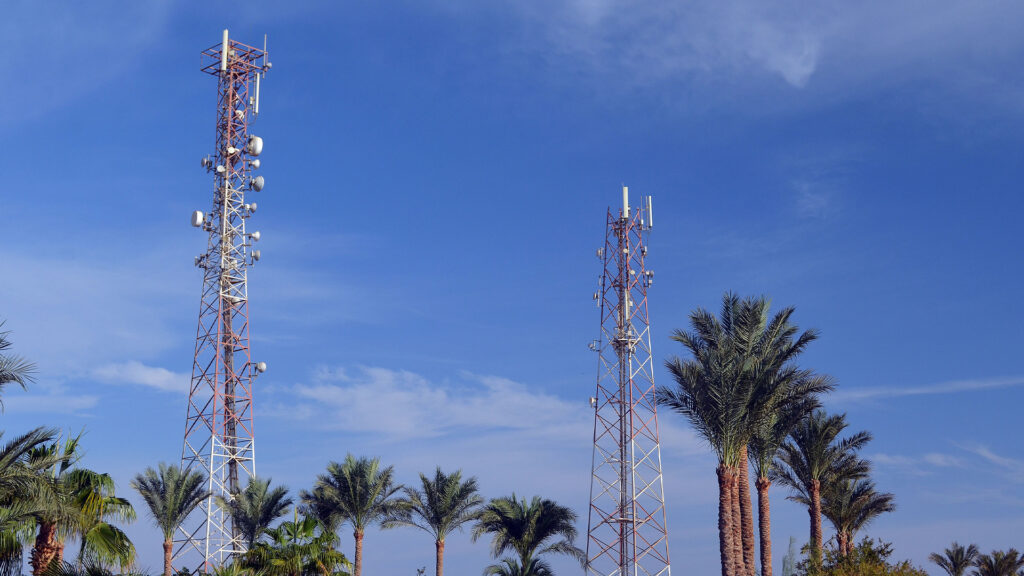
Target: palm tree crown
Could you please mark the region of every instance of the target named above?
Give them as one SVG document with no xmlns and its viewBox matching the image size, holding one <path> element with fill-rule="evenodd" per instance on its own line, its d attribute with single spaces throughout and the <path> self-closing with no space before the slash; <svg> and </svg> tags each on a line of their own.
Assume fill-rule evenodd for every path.
<svg viewBox="0 0 1024 576">
<path fill-rule="evenodd" d="M 472 537 L 474 541 L 485 534 L 492 534 L 491 553 L 494 559 L 509 551 L 518 556 L 518 566 L 521 570 L 535 565 L 534 575 L 540 575 L 550 568 L 535 557 L 547 554 L 558 554 L 567 555 L 584 563 L 584 552 L 573 544 L 577 534 L 575 526 L 576 515 L 571 509 L 559 505 L 553 501 L 535 496 L 528 503 L 525 498 L 519 500 L 514 493 L 511 497 L 504 497 L 491 500 L 482 511 L 473 530 Z M 495 565 L 487 569 L 489 573 L 498 574 L 502 565 Z M 510 568 L 509 559 L 503 559 L 505 568 Z"/>
<path fill-rule="evenodd" d="M 943 555 L 931 553 L 928 559 L 946 572 L 948 576 L 964 576 L 968 568 L 972 567 L 980 553 L 976 545 L 972 544 L 966 547 L 957 542 L 953 542 L 950 548 L 945 549 Z"/>
<path fill-rule="evenodd" d="M 198 471 L 183 471 L 179 467 L 160 463 L 158 471 L 150 467 L 142 473 L 137 475 L 131 485 L 141 496 L 146 504 L 155 523 L 160 530 L 165 539 L 171 539 L 177 529 L 187 518 L 209 495 L 206 485 L 205 475 Z"/>
<path fill-rule="evenodd" d="M 836 531 L 841 555 L 847 555 L 851 550 L 857 533 L 881 514 L 895 510 L 895 496 L 890 493 L 880 493 L 876 491 L 874 482 L 866 479 L 855 479 L 841 478 L 825 486 L 822 493 L 822 513 L 832 524 Z M 801 498 L 797 498 L 802 504 L 810 505 Z"/>
<path fill-rule="evenodd" d="M 286 514 L 293 501 L 287 496 L 288 488 L 281 485 L 270 489 L 271 478 L 263 479 L 251 476 L 245 489 L 233 493 L 229 500 L 218 495 L 217 502 L 231 517 L 232 525 L 245 539 L 247 548 L 251 548 L 260 536 L 269 528 L 272 523 Z"/>
<path fill-rule="evenodd" d="M 12 344 L 8 337 L 10 331 L 0 331 L 0 391 L 10 383 L 18 384 L 22 389 L 26 389 L 28 383 L 32 382 L 35 371 L 35 365 L 21 357 L 16 355 L 1 353 L 11 348 Z M 0 329 L 4 323 L 0 321 Z M 4 406 L 0 401 L 0 409 Z"/>
<path fill-rule="evenodd" d="M 1017 576 L 1019 571 L 1024 567 L 1024 559 L 1015 548 L 1004 551 L 995 550 L 990 554 L 983 554 L 977 557 L 975 564 L 975 570 L 971 573 L 975 576 Z"/>
<path fill-rule="evenodd" d="M 393 516 L 384 523 L 390 526 L 404 525 L 417 527 L 431 534 L 439 541 L 444 541 L 446 536 L 468 522 L 475 520 L 479 515 L 478 509 L 483 503 L 483 499 L 478 493 L 477 482 L 474 477 L 462 482 L 461 470 L 447 475 L 438 466 L 432 479 L 420 473 L 422 489 L 407 487 L 403 489 L 405 497 L 398 501 L 398 506 Z"/>
<path fill-rule="evenodd" d="M 379 458 L 356 458 L 349 453 L 343 463 L 332 462 L 328 464 L 326 473 L 319 475 L 311 492 L 303 492 L 301 498 L 308 511 L 317 517 L 324 526 L 332 531 L 344 523 L 352 524 L 355 541 L 354 576 L 361 576 L 362 560 L 362 542 L 365 529 L 374 523 L 383 523 L 391 517 L 398 508 L 394 496 L 402 487 L 394 482 L 393 466 L 381 468 Z"/>
</svg>

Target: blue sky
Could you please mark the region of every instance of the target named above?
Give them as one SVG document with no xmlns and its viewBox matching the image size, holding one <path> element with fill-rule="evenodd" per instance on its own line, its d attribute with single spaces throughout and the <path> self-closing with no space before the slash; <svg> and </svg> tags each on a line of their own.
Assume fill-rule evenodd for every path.
<svg viewBox="0 0 1024 576">
<path fill-rule="evenodd" d="M 206 245 L 187 217 L 210 203 L 210 181 L 198 161 L 212 149 L 215 81 L 199 72 L 199 53 L 230 27 L 233 38 L 257 45 L 267 33 L 272 61 L 256 132 L 265 138 L 259 211 L 249 224 L 262 232 L 263 259 L 250 275 L 253 349 L 271 367 L 256 386 L 257 469 L 297 491 L 344 454 L 380 455 L 406 483 L 438 464 L 478 476 L 486 496 L 543 494 L 586 513 L 596 359 L 586 346 L 599 332 L 593 301 L 605 213 L 621 184 L 654 197 L 656 218 L 648 260 L 657 273 L 650 299 L 656 357 L 683 352 L 667 339 L 695 306 L 716 307 L 724 291 L 770 295 L 778 306 L 795 305 L 797 323 L 823 331 L 804 361 L 841 384 L 827 404 L 876 437 L 867 450 L 880 488 L 896 493 L 899 509 L 870 528 L 918 564 L 955 539 L 993 548 L 1024 545 L 1024 452 L 1019 441 L 1019 405 L 1024 398 L 1018 221 L 1024 143 L 1023 4 L 1008 2 L 794 2 L 541 1 L 425 2 L 221 3 L 210 6 L 154 2 L 41 7 L 29 1 L 6 4 L 0 22 L 0 212 L 2 216 L 0 310 L 19 352 L 39 363 L 39 379 L 28 392 L 8 391 L 3 429 L 10 434 L 41 424 L 87 430 L 88 465 L 114 473 L 124 493 L 131 476 L 149 464 L 178 460 L 201 279 L 191 261 Z M 715 462 L 679 417 L 661 415 L 671 554 L 680 575 L 717 570 Z M 410 574 L 433 559 L 429 535 L 401 530 L 367 534 L 366 567 L 373 574 Z M 806 539 L 806 513 L 772 492 L 777 564 L 791 535 Z M 476 574 L 487 562 L 487 547 L 461 534 L 448 540 L 450 572 Z M 143 565 L 159 568 L 159 535 L 144 520 L 131 527 Z"/>
</svg>

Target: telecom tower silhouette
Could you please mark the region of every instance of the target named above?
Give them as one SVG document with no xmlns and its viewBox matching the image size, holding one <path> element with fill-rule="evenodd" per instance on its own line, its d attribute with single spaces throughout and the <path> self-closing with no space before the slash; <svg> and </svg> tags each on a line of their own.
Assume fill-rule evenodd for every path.
<svg viewBox="0 0 1024 576">
<path fill-rule="evenodd" d="M 600 355 L 596 394 L 591 400 L 595 415 L 591 489 L 586 550 L 586 572 L 588 576 L 670 576 L 668 537 L 658 429 L 647 295 L 653 280 L 653 272 L 646 267 L 647 249 L 645 239 L 652 226 L 652 203 L 650 197 L 641 198 L 640 209 L 630 210 L 628 188 L 622 187 L 622 211 L 608 210 L 605 246 L 597 252 L 604 265 L 599 291 L 595 295 L 601 311 L 601 337 L 590 345 Z"/>
<path fill-rule="evenodd" d="M 208 249 L 194 261 L 204 275 L 181 462 L 184 471 L 201 471 L 208 479 L 209 496 L 201 503 L 193 520 L 180 528 L 174 544 L 174 557 L 196 571 L 209 572 L 245 549 L 245 541 L 216 502 L 217 497 L 229 498 L 241 487 L 240 478 L 255 475 L 252 394 L 255 375 L 266 370 L 266 363 L 254 361 L 250 350 L 247 275 L 248 267 L 260 259 L 260 252 L 252 246 L 261 237 L 259 232 L 246 233 L 246 221 L 257 210 L 256 202 L 246 203 L 245 193 L 262 190 L 265 179 L 252 173 L 259 167 L 264 140 L 249 133 L 250 124 L 259 113 L 260 80 L 271 66 L 267 58 L 265 38 L 263 50 L 230 39 L 225 29 L 221 43 L 202 51 L 202 71 L 218 78 L 216 133 L 216 151 L 201 162 L 214 177 L 213 203 L 208 215 L 198 210 L 192 214 L 192 225 L 208 232 Z"/>
</svg>

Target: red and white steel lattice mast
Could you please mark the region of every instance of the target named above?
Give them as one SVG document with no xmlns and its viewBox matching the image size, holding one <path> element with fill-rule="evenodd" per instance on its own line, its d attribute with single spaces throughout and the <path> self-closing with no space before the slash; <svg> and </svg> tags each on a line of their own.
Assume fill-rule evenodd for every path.
<svg viewBox="0 0 1024 576">
<path fill-rule="evenodd" d="M 253 360 L 250 347 L 247 278 L 248 267 L 259 259 L 261 253 L 252 246 L 261 237 L 258 231 L 246 232 L 246 221 L 256 210 L 256 202 L 246 203 L 246 191 L 257 192 L 263 188 L 264 178 L 252 174 L 260 165 L 263 139 L 249 133 L 250 124 L 259 113 L 260 81 L 270 67 L 265 44 L 262 50 L 230 39 L 225 29 L 221 43 L 202 51 L 202 72 L 218 77 L 216 153 L 203 159 L 202 164 L 214 177 L 213 203 L 210 213 L 194 212 L 191 224 L 208 232 L 208 248 L 194 262 L 203 273 L 203 284 L 181 462 L 182 469 L 205 473 L 211 495 L 202 502 L 190 522 L 182 526 L 175 541 L 174 557 L 196 571 L 208 572 L 245 550 L 245 540 L 216 502 L 216 497 L 231 498 L 231 493 L 243 488 L 239 480 L 255 475 L 253 416 L 253 381 L 267 366 Z"/>
<path fill-rule="evenodd" d="M 668 537 L 656 407 L 653 358 L 651 350 L 647 292 L 653 281 L 653 272 L 647 268 L 645 238 L 652 225 L 652 205 L 650 197 L 641 197 L 640 208 L 631 211 L 627 187 L 622 188 L 622 212 L 608 210 L 605 247 L 597 252 L 604 265 L 598 298 L 601 312 L 601 338 L 590 345 L 600 355 L 596 397 L 590 398 L 595 416 L 591 490 L 586 551 L 586 572 L 588 576 L 670 576 Z"/>
</svg>

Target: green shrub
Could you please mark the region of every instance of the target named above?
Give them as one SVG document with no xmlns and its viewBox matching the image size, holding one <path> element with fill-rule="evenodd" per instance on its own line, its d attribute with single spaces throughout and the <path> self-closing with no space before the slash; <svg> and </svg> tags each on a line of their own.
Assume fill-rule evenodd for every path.
<svg viewBox="0 0 1024 576">
<path fill-rule="evenodd" d="M 835 546 L 826 546 L 821 568 L 814 567 L 806 558 L 799 564 L 796 572 L 798 576 L 928 576 L 927 572 L 912 565 L 909 561 L 891 562 L 892 544 L 865 537 L 857 546 L 853 548 L 848 556 L 841 556 Z"/>
</svg>

